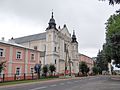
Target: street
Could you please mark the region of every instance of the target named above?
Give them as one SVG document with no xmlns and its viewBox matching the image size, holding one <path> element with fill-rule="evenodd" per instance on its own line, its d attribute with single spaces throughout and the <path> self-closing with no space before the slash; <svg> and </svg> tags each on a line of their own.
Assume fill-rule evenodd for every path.
<svg viewBox="0 0 120 90">
<path fill-rule="evenodd" d="M 113 80 L 109 78 L 111 77 L 107 76 L 97 76 L 95 77 L 89 77 L 78 79 L 69 80 L 55 81 L 43 83 L 39 83 L 27 85 L 18 86 L 8 87 L 0 88 L 0 90 L 120 90 L 120 81 L 118 80 Z"/>
</svg>

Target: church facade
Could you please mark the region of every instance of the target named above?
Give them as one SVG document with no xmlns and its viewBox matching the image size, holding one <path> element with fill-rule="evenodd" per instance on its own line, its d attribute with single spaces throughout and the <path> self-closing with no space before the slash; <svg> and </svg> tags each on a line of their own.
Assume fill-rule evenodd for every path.
<svg viewBox="0 0 120 90">
<path fill-rule="evenodd" d="M 57 29 L 56 26 L 55 20 L 53 16 L 53 12 L 52 11 L 52 15 L 50 20 L 49 21 L 48 26 L 45 31 L 44 33 L 41 33 L 27 36 L 18 38 L 15 39 L 15 42 L 29 48 L 38 50 L 44 52 L 43 55 L 42 57 L 41 55 L 41 60 L 42 66 L 45 65 L 54 64 L 56 67 L 56 73 L 78 73 L 79 71 L 79 62 L 78 43 L 76 39 L 76 36 L 74 31 L 73 30 L 73 35 L 70 34 L 66 25 L 63 26 L 63 28 L 58 27 Z"/>
</svg>

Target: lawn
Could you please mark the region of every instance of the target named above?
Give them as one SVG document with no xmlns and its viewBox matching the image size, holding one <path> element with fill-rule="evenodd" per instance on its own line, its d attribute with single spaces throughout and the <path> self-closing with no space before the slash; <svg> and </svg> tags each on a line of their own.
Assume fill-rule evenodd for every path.
<svg viewBox="0 0 120 90">
<path fill-rule="evenodd" d="M 0 83 L 0 86 L 11 85 L 19 84 L 26 83 L 38 82 L 43 81 L 52 80 L 57 78 L 41 78 L 43 79 L 31 80 L 21 80 L 15 81 L 3 82 Z"/>
</svg>

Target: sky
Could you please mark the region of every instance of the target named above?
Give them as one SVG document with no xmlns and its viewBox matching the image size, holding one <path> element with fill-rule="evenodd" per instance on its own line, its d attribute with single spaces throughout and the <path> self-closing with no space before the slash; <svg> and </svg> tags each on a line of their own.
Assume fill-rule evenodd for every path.
<svg viewBox="0 0 120 90">
<path fill-rule="evenodd" d="M 66 24 L 69 31 L 72 35 L 73 30 L 75 30 L 76 35 L 78 43 L 79 43 L 79 53 L 85 54 L 86 55 L 90 57 L 96 57 L 99 50 L 99 49 L 103 49 L 102 48 L 103 43 L 105 43 L 105 24 L 110 15 L 112 15 L 117 10 L 120 8 L 120 6 L 118 5 L 113 6 L 109 5 L 108 1 L 107 0 L 104 2 L 97 0 L 0 0 L 0 39 L 3 37 L 7 40 L 13 37 L 14 38 L 30 35 L 44 32 L 48 25 L 49 19 L 51 18 L 51 14 L 52 10 L 53 9 L 55 21 L 56 21 L 57 27 L 59 26 L 63 27 L 64 24 Z"/>
</svg>

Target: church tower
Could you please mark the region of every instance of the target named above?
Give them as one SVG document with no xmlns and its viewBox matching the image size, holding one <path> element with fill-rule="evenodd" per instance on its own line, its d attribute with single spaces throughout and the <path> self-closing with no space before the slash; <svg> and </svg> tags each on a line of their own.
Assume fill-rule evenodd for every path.
<svg viewBox="0 0 120 90">
<path fill-rule="evenodd" d="M 57 30 L 55 20 L 53 14 L 53 13 L 52 11 L 52 15 L 49 21 L 48 26 L 46 29 L 46 60 L 47 64 L 54 64 L 56 67 L 56 72 L 60 71 L 59 70 L 59 53 L 58 50 L 59 52 L 58 48 L 59 46 L 58 45 L 58 40 L 59 42 L 58 38 L 58 34 L 57 36 L 58 32 L 58 28 Z"/>
</svg>

